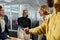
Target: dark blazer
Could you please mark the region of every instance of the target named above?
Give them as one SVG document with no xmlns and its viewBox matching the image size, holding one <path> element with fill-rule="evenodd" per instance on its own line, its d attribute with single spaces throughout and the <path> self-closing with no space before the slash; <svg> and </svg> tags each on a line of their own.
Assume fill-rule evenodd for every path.
<svg viewBox="0 0 60 40">
<path fill-rule="evenodd" d="M 4 14 L 5 26 L 5 30 L 2 34 L 1 30 L 2 32 L 1 25 L 0 23 L 0 39 L 6 39 L 8 34 L 9 34 L 7 26 L 8 21 L 8 17 L 5 15 Z"/>
</svg>

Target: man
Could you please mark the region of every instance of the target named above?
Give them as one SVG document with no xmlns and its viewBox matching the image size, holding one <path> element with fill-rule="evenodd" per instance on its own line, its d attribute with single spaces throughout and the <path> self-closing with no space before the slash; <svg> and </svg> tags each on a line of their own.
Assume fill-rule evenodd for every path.
<svg viewBox="0 0 60 40">
<path fill-rule="evenodd" d="M 20 28 L 29 28 L 30 30 L 31 26 L 31 21 L 28 17 L 28 12 L 25 8 L 25 10 L 23 10 L 23 16 L 19 18 L 18 19 L 18 25 L 22 27 Z"/>
<path fill-rule="evenodd" d="M 23 10 L 23 16 L 19 18 L 18 19 L 18 25 L 22 27 L 23 28 L 27 28 L 27 26 L 30 30 L 31 26 L 31 21 L 28 17 L 28 12 L 25 8 L 25 10 Z"/>
<path fill-rule="evenodd" d="M 46 32 L 47 40 L 60 40 L 60 30 L 59 32 L 60 28 L 60 0 L 54 0 L 54 11 L 52 15 L 48 18 L 49 19 L 44 22 L 39 26 L 35 28 L 28 30 L 30 29 L 25 29 L 26 34 L 27 33 L 36 34 L 45 34 Z"/>
<path fill-rule="evenodd" d="M 7 39 L 9 33 L 8 30 L 7 25 L 8 21 L 8 17 L 5 15 L 4 14 L 4 9 L 1 5 L 0 8 L 0 39 L 4 40 Z"/>
</svg>

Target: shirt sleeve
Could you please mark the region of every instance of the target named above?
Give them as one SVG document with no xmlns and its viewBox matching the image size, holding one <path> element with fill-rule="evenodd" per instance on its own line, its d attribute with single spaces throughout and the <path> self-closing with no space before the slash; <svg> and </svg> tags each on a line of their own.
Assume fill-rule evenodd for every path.
<svg viewBox="0 0 60 40">
<path fill-rule="evenodd" d="M 48 20 L 44 21 L 41 25 L 35 28 L 30 29 L 29 32 L 33 34 L 45 34 L 46 32 L 46 28 L 49 22 L 49 18 Z"/>
</svg>

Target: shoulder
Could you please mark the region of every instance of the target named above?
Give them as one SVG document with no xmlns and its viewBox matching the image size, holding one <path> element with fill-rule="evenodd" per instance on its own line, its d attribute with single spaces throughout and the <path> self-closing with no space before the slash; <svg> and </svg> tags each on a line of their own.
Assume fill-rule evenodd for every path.
<svg viewBox="0 0 60 40">
<path fill-rule="evenodd" d="M 22 18 L 24 17 L 19 17 L 19 19 Z"/>
<path fill-rule="evenodd" d="M 3 16 L 5 17 L 3 18 L 8 19 L 8 16 L 6 15 Z"/>
<path fill-rule="evenodd" d="M 30 21 L 32 21 L 28 18 L 26 18 Z"/>
<path fill-rule="evenodd" d="M 22 19 L 24 17 L 20 17 L 17 19 Z"/>
<path fill-rule="evenodd" d="M 8 19 L 7 15 L 4 15 L 4 19 L 6 23 L 8 23 Z"/>
<path fill-rule="evenodd" d="M 4 17 L 7 17 L 7 15 L 4 15 Z"/>
</svg>

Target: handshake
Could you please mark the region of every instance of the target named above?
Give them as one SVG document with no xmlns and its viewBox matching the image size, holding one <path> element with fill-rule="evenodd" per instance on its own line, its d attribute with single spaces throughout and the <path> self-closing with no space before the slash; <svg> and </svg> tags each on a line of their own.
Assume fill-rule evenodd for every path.
<svg viewBox="0 0 60 40">
<path fill-rule="evenodd" d="M 28 34 L 29 34 L 29 28 L 24 28 L 25 33 Z"/>
</svg>

